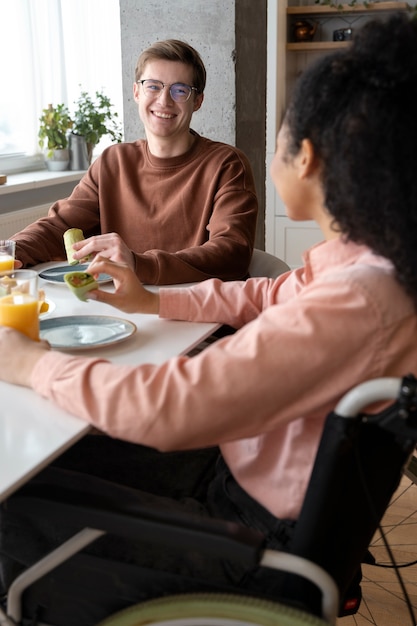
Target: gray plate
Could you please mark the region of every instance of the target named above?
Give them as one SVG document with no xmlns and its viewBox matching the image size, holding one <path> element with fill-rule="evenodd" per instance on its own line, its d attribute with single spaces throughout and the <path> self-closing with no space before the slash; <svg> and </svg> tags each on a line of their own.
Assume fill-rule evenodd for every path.
<svg viewBox="0 0 417 626">
<path fill-rule="evenodd" d="M 63 349 L 80 350 L 110 345 L 124 341 L 136 332 L 136 326 L 131 322 L 117 317 L 101 316 L 71 316 L 47 319 L 40 321 L 40 335 L 41 339 L 47 340 L 53 348 Z"/>
<path fill-rule="evenodd" d="M 68 265 L 52 267 L 45 270 L 39 272 L 39 276 L 45 280 L 49 282 L 65 284 L 64 277 L 66 273 L 77 271 L 84 272 L 87 270 L 88 264 L 76 264 L 74 265 Z M 112 277 L 107 274 L 100 274 L 97 281 L 100 284 L 106 283 L 112 281 Z"/>
</svg>

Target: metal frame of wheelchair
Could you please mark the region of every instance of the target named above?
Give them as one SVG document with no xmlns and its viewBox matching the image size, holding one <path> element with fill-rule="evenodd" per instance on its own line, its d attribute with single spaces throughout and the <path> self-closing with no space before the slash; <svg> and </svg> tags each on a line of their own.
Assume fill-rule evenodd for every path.
<svg viewBox="0 0 417 626">
<path fill-rule="evenodd" d="M 22 623 L 22 600 L 24 592 L 30 585 L 107 532 L 120 533 L 130 538 L 145 536 L 154 541 L 190 546 L 231 559 L 238 558 L 250 566 L 254 564 L 288 573 L 288 583 L 275 601 L 242 595 L 212 593 L 183 595 L 147 601 L 127 608 L 99 623 L 105 626 L 138 626 L 142 624 L 153 624 L 161 626 L 273 626 L 315 626 L 334 625 L 340 608 L 340 600 L 361 560 L 399 482 L 403 471 L 414 471 L 417 462 L 409 461 L 417 442 L 417 380 L 412 375 L 401 378 L 381 378 L 358 385 L 342 398 L 326 423 L 290 554 L 263 548 L 263 537 L 255 531 L 219 520 L 197 520 L 193 517 L 165 518 L 163 513 L 144 510 L 144 517 L 102 509 L 98 503 L 77 502 L 77 497 L 61 498 L 23 488 L 11 498 L 13 506 L 23 511 L 30 507 L 42 507 L 43 514 L 65 520 L 68 515 L 76 515 L 84 529 L 15 579 L 8 592 L 6 612 L 0 609 L 0 625 L 15 626 Z M 389 401 L 388 406 L 376 414 L 363 414 L 364 409 L 372 404 Z M 320 596 L 320 614 L 311 608 Z M 375 471 L 375 462 L 383 462 Z"/>
</svg>

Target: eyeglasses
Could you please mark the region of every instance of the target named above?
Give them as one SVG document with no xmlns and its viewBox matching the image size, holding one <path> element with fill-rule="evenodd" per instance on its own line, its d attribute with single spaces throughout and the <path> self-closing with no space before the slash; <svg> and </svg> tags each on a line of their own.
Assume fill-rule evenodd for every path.
<svg viewBox="0 0 417 626">
<path fill-rule="evenodd" d="M 142 86 L 145 96 L 150 97 L 158 97 L 165 87 L 169 87 L 169 92 L 172 99 L 176 102 L 184 102 L 188 101 L 191 95 L 192 91 L 198 91 L 197 88 L 182 83 L 164 84 L 162 81 L 150 79 L 143 79 L 136 82 Z"/>
</svg>

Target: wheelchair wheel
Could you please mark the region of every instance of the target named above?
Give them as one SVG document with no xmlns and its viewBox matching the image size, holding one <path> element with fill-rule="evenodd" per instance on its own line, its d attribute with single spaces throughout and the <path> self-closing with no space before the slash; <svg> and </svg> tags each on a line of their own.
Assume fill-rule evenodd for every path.
<svg viewBox="0 0 417 626">
<path fill-rule="evenodd" d="M 328 622 L 299 610 L 276 603 L 249 597 L 219 594 L 193 594 L 170 596 L 154 600 L 147 601 L 119 612 L 101 622 L 98 626 L 140 626 L 144 625 L 163 626 L 311 626 L 328 626 Z"/>
</svg>

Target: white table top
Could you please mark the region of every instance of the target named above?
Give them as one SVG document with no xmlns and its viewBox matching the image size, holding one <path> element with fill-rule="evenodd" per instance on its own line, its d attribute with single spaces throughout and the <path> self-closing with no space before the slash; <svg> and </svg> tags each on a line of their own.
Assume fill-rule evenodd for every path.
<svg viewBox="0 0 417 626">
<path fill-rule="evenodd" d="M 0 382 L 0 502 L 4 499 L 66 449 L 88 432 L 89 426 L 83 421 L 58 408 L 28 389 Z M 126 314 L 108 305 L 92 301 L 80 302 L 64 284 L 53 284 L 40 279 L 38 287 L 45 289 L 46 297 L 51 305 L 51 311 L 44 315 L 44 319 L 72 315 L 108 315 L 133 321 L 137 328 L 136 333 L 124 342 L 105 347 L 99 347 L 76 353 L 88 356 L 100 356 L 116 363 L 130 364 L 151 363 L 159 364 L 173 356 L 185 354 L 218 328 L 218 324 L 181 322 L 161 319 L 154 315 Z M 37 271 L 60 264 L 49 263 L 37 266 Z"/>
</svg>

